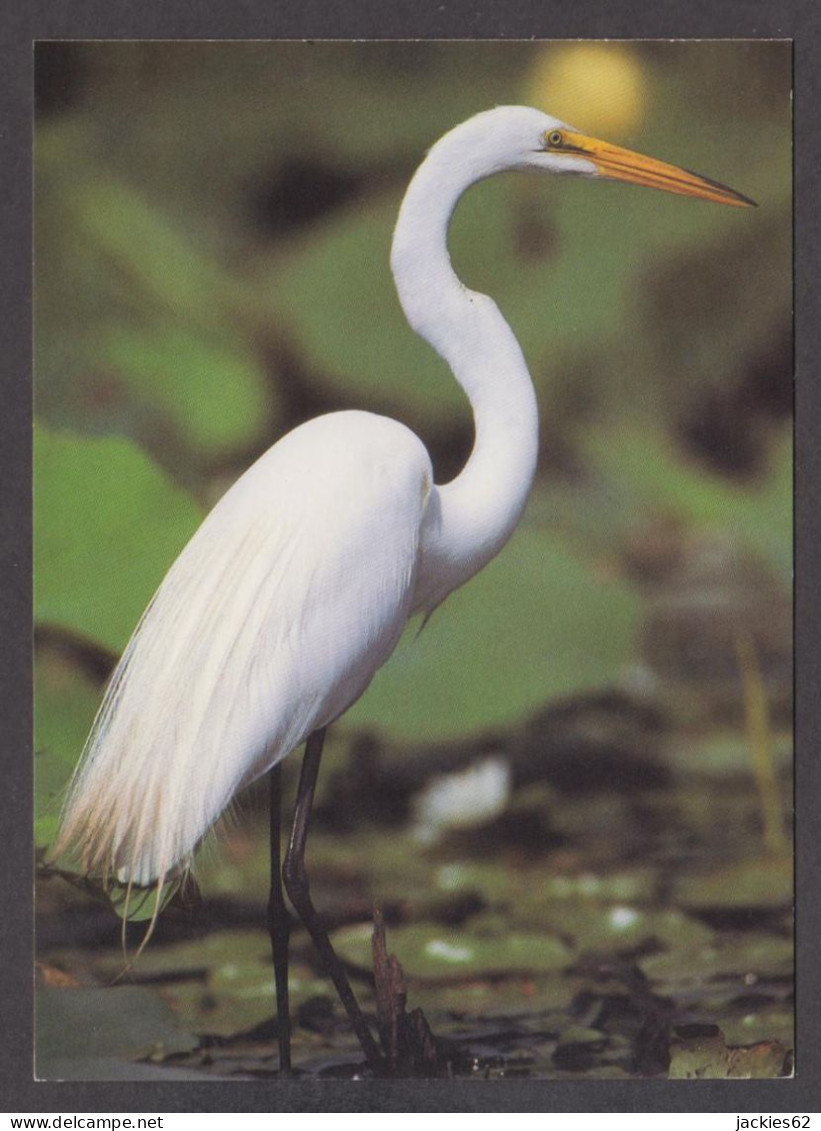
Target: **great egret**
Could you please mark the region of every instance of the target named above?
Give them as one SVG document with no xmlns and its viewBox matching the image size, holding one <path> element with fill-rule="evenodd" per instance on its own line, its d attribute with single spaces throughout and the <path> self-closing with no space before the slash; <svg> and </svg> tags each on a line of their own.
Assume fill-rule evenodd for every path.
<svg viewBox="0 0 821 1131">
<path fill-rule="evenodd" d="M 310 900 L 303 851 L 326 728 L 357 700 L 394 649 L 410 616 L 431 611 L 500 552 L 519 521 L 534 477 L 538 442 L 535 392 L 518 342 L 491 298 L 464 287 L 451 268 L 446 241 L 449 220 L 460 195 L 475 182 L 509 169 L 619 180 L 738 206 L 753 202 L 712 180 L 591 138 L 534 108 L 502 107 L 479 114 L 450 131 L 434 145 L 413 178 L 401 204 L 390 261 L 402 307 L 411 326 L 447 361 L 472 405 L 476 441 L 466 466 L 452 482 L 436 486 L 428 453 L 419 439 L 402 423 L 360 410 L 323 415 L 291 431 L 260 458 L 219 501 L 168 573 L 140 621 L 110 682 L 68 797 L 57 851 L 73 846 L 87 871 L 139 886 L 157 885 L 188 868 L 197 845 L 239 789 L 271 770 L 272 879 L 269 924 L 273 947 L 282 1069 L 290 1066 L 287 978 L 288 920 L 281 883 L 308 929 L 338 989 L 369 1062 L 379 1063 L 379 1051 Z M 279 855 L 280 761 L 307 739 L 291 836 L 282 872 Z"/>
</svg>

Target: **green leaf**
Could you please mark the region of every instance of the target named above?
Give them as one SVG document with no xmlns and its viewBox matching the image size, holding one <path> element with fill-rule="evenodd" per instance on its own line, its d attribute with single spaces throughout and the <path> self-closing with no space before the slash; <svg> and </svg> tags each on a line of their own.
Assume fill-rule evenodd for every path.
<svg viewBox="0 0 821 1131">
<path fill-rule="evenodd" d="M 631 655 L 639 601 L 632 588 L 614 576 L 598 576 L 590 562 L 549 534 L 528 524 L 519 530 L 509 546 L 489 566 L 445 602 L 419 636 L 417 624 L 410 625 L 401 644 L 360 702 L 345 716 L 346 724 L 377 727 L 395 739 L 427 741 L 514 724 L 552 698 L 612 684 Z"/>
<path fill-rule="evenodd" d="M 181 222 L 151 203 L 139 190 L 105 172 L 78 171 L 52 132 L 46 131 L 38 147 L 38 268 L 36 292 L 38 412 L 80 431 L 128 431 L 158 446 L 171 435 L 192 451 L 216 457 L 260 441 L 279 408 L 278 397 L 259 356 L 257 327 L 269 316 L 259 308 L 256 291 L 232 276 L 216 258 L 188 236 Z"/>
<path fill-rule="evenodd" d="M 35 620 L 68 630 L 118 653 L 122 650 L 154 590 L 199 523 L 202 515 L 190 497 L 172 484 L 132 442 L 120 438 L 86 439 L 37 427 L 35 437 Z"/>
<path fill-rule="evenodd" d="M 124 183 L 110 178 L 101 177 L 85 183 L 73 201 L 77 223 L 110 271 L 117 275 L 121 284 L 127 285 L 142 302 L 205 326 L 214 318 L 215 292 L 219 293 L 220 275 L 215 265 L 184 238 L 178 228 L 157 209 L 150 206 L 140 193 Z"/>
<path fill-rule="evenodd" d="M 666 949 L 639 959 L 639 967 L 653 981 L 664 981 L 677 987 L 702 986 L 707 982 L 725 977 L 738 978 L 740 973 L 758 978 L 771 977 L 782 978 L 791 976 L 794 962 L 794 947 L 791 939 L 757 932 L 748 937 L 741 933 L 737 937 L 717 934 L 714 945 L 690 945 L 686 940 L 683 946 Z"/>
<path fill-rule="evenodd" d="M 139 399 L 167 416 L 179 437 L 191 448 L 212 455 L 230 452 L 245 444 L 261 432 L 260 424 L 269 418 L 267 393 L 259 366 L 240 343 L 232 344 L 225 340 L 211 340 L 201 332 L 195 333 L 174 325 L 135 329 L 123 324 L 101 328 L 97 338 L 97 361 L 105 370 L 122 378 Z"/>
<path fill-rule="evenodd" d="M 177 882 L 173 881 L 163 885 L 159 891 L 156 886 L 145 888 L 128 888 L 128 885 L 117 883 L 112 885 L 106 893 L 113 909 L 120 918 L 124 918 L 131 923 L 150 921 L 161 912 L 175 894 L 179 887 Z"/>
</svg>

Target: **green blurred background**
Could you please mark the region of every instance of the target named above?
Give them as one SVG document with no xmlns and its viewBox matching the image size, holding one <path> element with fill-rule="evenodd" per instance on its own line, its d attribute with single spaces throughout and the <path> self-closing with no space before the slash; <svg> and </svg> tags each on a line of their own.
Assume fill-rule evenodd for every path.
<svg viewBox="0 0 821 1131">
<path fill-rule="evenodd" d="M 412 753 L 437 770 L 469 765 L 470 750 L 506 749 L 517 797 L 539 775 L 519 767 L 570 718 L 583 720 L 564 744 L 584 775 L 584 751 L 642 750 L 666 774 L 697 768 L 708 782 L 734 775 L 753 783 L 743 858 L 757 858 L 762 835 L 776 855 L 785 849 L 777 777 L 787 775 L 790 750 L 792 510 L 791 54 L 788 42 L 357 43 L 169 42 L 42 43 L 37 46 L 35 347 L 36 363 L 36 778 L 38 847 L 46 849 L 54 836 L 61 793 L 81 749 L 106 677 L 158 582 L 210 506 L 251 461 L 288 429 L 319 412 L 357 406 L 396 416 L 418 431 L 432 452 L 440 483 L 457 473 L 471 446 L 470 411 L 443 364 L 403 321 L 387 264 L 392 228 L 404 186 L 429 145 L 456 122 L 496 104 L 533 104 L 585 131 L 708 175 L 757 200 L 758 209 L 734 209 L 613 184 L 505 175 L 473 188 L 456 212 L 449 241 L 457 271 L 468 284 L 493 295 L 522 343 L 541 402 L 542 440 L 539 476 L 521 528 L 503 554 L 440 610 L 417 640 L 415 628 L 331 738 L 326 776 L 354 814 L 378 809 L 391 794 L 385 764 L 401 779 Z M 261 864 L 243 869 L 237 848 L 227 878 L 212 861 L 214 893 L 264 891 Z M 47 910 L 64 916 L 69 895 L 50 895 Z M 376 756 L 384 770 L 374 778 L 355 770 Z M 611 736 L 628 715 L 633 729 L 621 746 Z M 716 813 L 699 810 L 702 829 L 715 829 Z M 655 719 L 652 741 L 635 718 Z M 359 780 L 369 803 L 343 783 Z M 339 825 L 342 801 L 326 800 Z"/>
</svg>

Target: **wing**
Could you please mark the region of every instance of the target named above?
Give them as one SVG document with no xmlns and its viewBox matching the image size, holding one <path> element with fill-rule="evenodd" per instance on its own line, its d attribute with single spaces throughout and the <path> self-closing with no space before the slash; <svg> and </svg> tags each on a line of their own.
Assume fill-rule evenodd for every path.
<svg viewBox="0 0 821 1131">
<path fill-rule="evenodd" d="M 189 861 L 194 849 L 238 789 L 286 755 L 311 732 L 333 720 L 357 699 L 396 645 L 409 614 L 418 563 L 420 529 L 432 482 L 431 463 L 422 443 L 402 424 L 366 413 L 348 412 L 321 417 L 293 431 L 265 454 L 218 503 L 172 567 L 143 616 L 110 683 L 69 796 L 59 846 L 77 845 L 87 869 L 147 884 Z"/>
</svg>

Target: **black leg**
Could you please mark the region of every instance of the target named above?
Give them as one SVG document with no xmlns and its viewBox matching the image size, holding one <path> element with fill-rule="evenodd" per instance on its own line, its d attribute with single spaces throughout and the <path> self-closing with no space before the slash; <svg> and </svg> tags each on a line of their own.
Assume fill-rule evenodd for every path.
<svg viewBox="0 0 821 1131">
<path fill-rule="evenodd" d="M 307 741 L 300 776 L 292 831 L 283 871 L 285 887 L 296 911 L 309 933 L 327 972 L 333 982 L 370 1065 L 376 1067 L 382 1064 L 383 1059 L 354 995 L 343 967 L 333 950 L 331 943 L 311 900 L 304 858 L 311 811 L 325 734 L 325 727 L 310 735 Z"/>
<path fill-rule="evenodd" d="M 290 916 L 284 900 L 280 859 L 281 809 L 281 764 L 277 764 L 269 771 L 270 797 L 270 866 L 271 882 L 268 906 L 268 925 L 272 948 L 276 997 L 280 1072 L 289 1073 L 291 1068 L 289 998 L 288 983 L 288 953 L 290 929 Z"/>
</svg>

